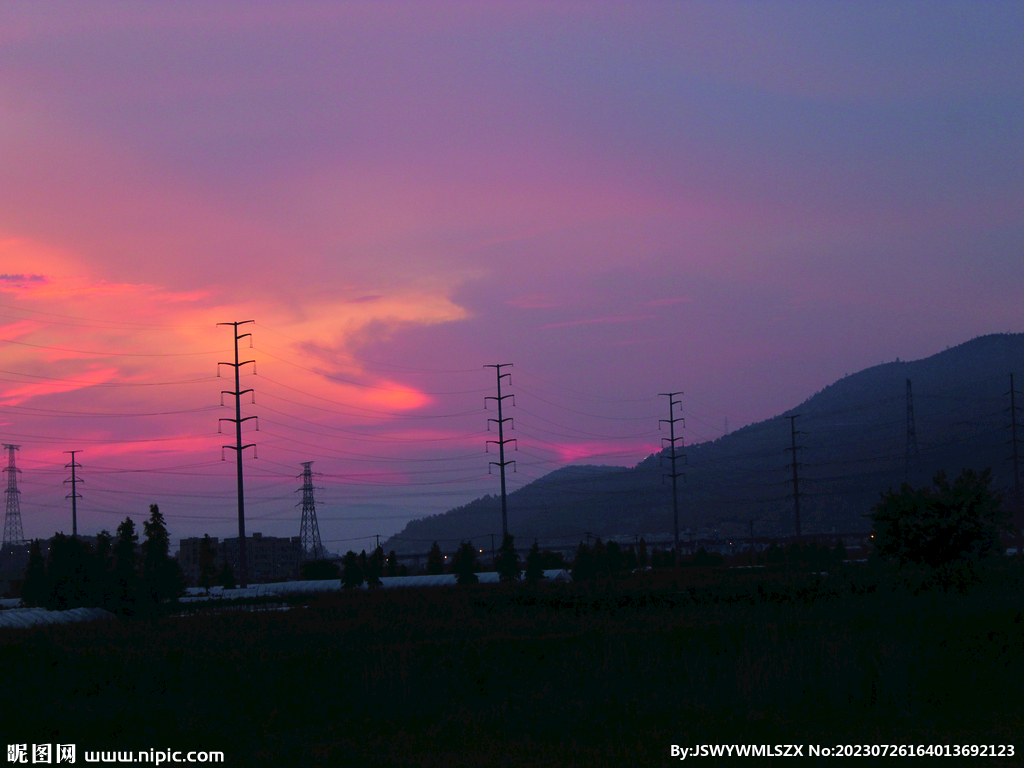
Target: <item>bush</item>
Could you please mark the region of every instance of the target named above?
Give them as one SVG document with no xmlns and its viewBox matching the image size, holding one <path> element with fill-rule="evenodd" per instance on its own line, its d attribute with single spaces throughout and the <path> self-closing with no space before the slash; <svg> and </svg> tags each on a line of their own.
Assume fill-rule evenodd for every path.
<svg viewBox="0 0 1024 768">
<path fill-rule="evenodd" d="M 964 560 L 975 560 L 1000 553 L 999 532 L 1006 527 L 1007 514 L 1001 509 L 1002 497 L 990 488 L 992 471 L 987 469 L 980 474 L 966 468 L 951 485 L 944 472 L 938 472 L 933 481 L 933 487 L 914 489 L 904 482 L 899 491 L 884 493 L 871 512 L 874 552 L 879 557 L 903 565 L 909 563 L 939 568 Z"/>
<path fill-rule="evenodd" d="M 456 576 L 458 585 L 474 584 L 478 583 L 479 579 L 476 575 L 477 566 L 476 557 L 477 553 L 471 542 L 462 542 L 453 559 L 452 571 Z"/>
<path fill-rule="evenodd" d="M 339 579 L 341 575 L 341 570 L 337 563 L 326 560 L 311 560 L 302 564 L 301 569 L 301 579 L 306 581 Z"/>
<path fill-rule="evenodd" d="M 514 548 L 514 537 L 510 534 L 505 534 L 502 544 L 495 562 L 495 569 L 499 575 L 499 580 L 504 583 L 519 581 L 521 570 L 521 565 Z"/>
<path fill-rule="evenodd" d="M 354 551 L 349 550 L 343 558 L 343 563 L 341 579 L 343 588 L 348 589 L 359 587 L 364 582 L 364 573 L 360 563 L 359 558 Z"/>
<path fill-rule="evenodd" d="M 535 541 L 526 558 L 525 581 L 530 584 L 534 584 L 545 577 L 543 573 L 542 556 L 537 541 Z"/>
<path fill-rule="evenodd" d="M 437 541 L 435 541 L 429 551 L 427 563 L 427 575 L 441 575 L 444 571 L 444 564 L 442 555 Z"/>
</svg>

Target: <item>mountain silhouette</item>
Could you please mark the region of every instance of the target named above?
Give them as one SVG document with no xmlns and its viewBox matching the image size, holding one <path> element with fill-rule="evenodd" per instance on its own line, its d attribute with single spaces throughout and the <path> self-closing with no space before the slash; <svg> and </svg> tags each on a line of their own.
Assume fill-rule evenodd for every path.
<svg viewBox="0 0 1024 768">
<path fill-rule="evenodd" d="M 752 519 L 756 536 L 786 536 L 795 533 L 792 477 L 791 416 L 796 418 L 802 533 L 861 532 L 871 527 L 865 516 L 883 492 L 906 481 L 914 485 L 926 485 L 938 469 L 957 475 L 962 468 L 991 469 L 1009 509 L 1013 503 L 1009 405 L 1010 373 L 1015 374 L 1015 389 L 1024 389 L 1024 334 L 994 334 L 977 338 L 921 360 L 880 364 L 844 377 L 775 418 L 751 424 L 718 439 L 685 447 L 685 480 L 679 487 L 681 538 L 718 538 L 746 536 Z M 633 467 L 569 466 L 556 470 L 508 495 L 509 530 L 522 545 L 536 538 L 544 545 L 572 544 L 589 535 L 631 541 L 637 536 L 663 540 L 673 532 L 671 486 L 662 480 L 669 463 L 656 453 Z M 486 496 L 445 513 L 411 522 L 384 545 L 403 553 L 424 551 L 435 540 L 447 548 L 468 539 L 483 547 L 490 533 L 500 533 L 500 497 Z M 917 451 L 908 451 L 907 380 L 911 381 Z"/>
</svg>

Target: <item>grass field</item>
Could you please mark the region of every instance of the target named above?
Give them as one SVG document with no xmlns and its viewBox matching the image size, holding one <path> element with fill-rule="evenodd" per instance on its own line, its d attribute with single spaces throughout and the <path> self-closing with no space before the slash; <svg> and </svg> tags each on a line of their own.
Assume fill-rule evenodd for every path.
<svg viewBox="0 0 1024 768">
<path fill-rule="evenodd" d="M 532 765 L 657 765 L 671 763 L 671 744 L 1013 744 L 1024 720 L 1024 609 L 1021 565 L 1007 558 L 962 591 L 921 590 L 918 577 L 853 567 L 829 577 L 778 570 L 685 569 L 597 584 L 546 585 L 348 593 L 297 602 L 286 611 L 245 611 L 9 631 L 0 634 L 0 660 L 8 705 L 0 726 L 7 743 L 76 743 L 79 749 L 218 749 L 227 753 L 227 765 Z M 700 765 L 734 765 L 738 760 L 702 758 Z M 983 763 L 1013 765 L 1020 761 L 995 759 Z"/>
</svg>

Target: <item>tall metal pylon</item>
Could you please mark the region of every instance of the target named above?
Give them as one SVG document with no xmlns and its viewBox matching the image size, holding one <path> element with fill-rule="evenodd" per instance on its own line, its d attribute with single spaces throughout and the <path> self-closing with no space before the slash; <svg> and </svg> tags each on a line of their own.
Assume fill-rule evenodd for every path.
<svg viewBox="0 0 1024 768">
<path fill-rule="evenodd" d="M 239 340 L 247 336 L 251 338 L 251 333 L 238 334 L 239 325 L 254 323 L 253 320 L 217 323 L 218 326 L 231 326 L 233 330 L 234 352 L 234 362 L 218 362 L 218 377 L 220 365 L 233 366 L 235 387 L 233 391 L 222 391 L 221 395 L 228 394 L 235 397 L 235 418 L 221 418 L 218 422 L 228 421 L 235 424 L 236 444 L 222 446 L 222 450 L 227 449 L 236 451 L 237 498 L 239 541 L 239 586 L 246 587 L 248 579 L 248 569 L 245 534 L 243 469 L 242 455 L 245 448 L 251 447 L 255 448 L 255 444 L 242 444 L 242 422 L 258 418 L 254 416 L 241 417 L 240 402 L 242 394 L 254 392 L 251 388 L 240 390 L 240 367 L 249 364 L 255 364 L 255 360 L 239 361 Z"/>
<path fill-rule="evenodd" d="M 912 386 L 911 379 L 906 378 L 906 448 L 905 481 L 910 483 L 913 477 L 912 473 L 916 473 L 920 468 L 920 461 L 917 438 L 914 412 Z"/>
<path fill-rule="evenodd" d="M 668 423 L 670 430 L 670 438 L 661 438 L 663 449 L 667 441 L 670 452 L 668 458 L 671 463 L 671 473 L 662 476 L 662 482 L 666 476 L 671 478 L 672 482 L 674 560 L 677 566 L 680 562 L 679 523 L 677 485 L 677 478 L 681 476 L 685 478 L 685 474 L 677 471 L 676 461 L 681 458 L 685 460 L 685 456 L 676 454 L 676 443 L 683 440 L 683 436 L 676 437 L 674 431 L 675 423 L 680 422 L 685 426 L 685 418 L 675 416 L 675 409 L 677 405 L 681 408 L 681 402 L 675 400 L 675 396 L 683 394 L 682 392 L 671 392 L 667 393 L 659 393 L 659 396 L 665 396 L 669 398 L 669 418 L 659 420 L 659 430 L 662 423 Z M 659 461 L 665 457 L 659 456 Z"/>
<path fill-rule="evenodd" d="M 797 460 L 797 451 L 802 449 L 802 446 L 797 446 L 796 441 L 796 435 L 800 433 L 795 429 L 795 421 L 801 414 L 784 417 L 791 420 L 791 447 L 784 449 L 788 452 L 792 451 L 792 478 L 794 498 L 794 508 L 796 537 L 798 542 L 801 540 L 802 534 L 801 528 L 799 482 L 798 471 L 799 463 Z"/>
<path fill-rule="evenodd" d="M 17 475 L 21 470 L 17 469 L 15 463 L 15 452 L 21 447 L 17 445 L 3 444 L 3 448 L 8 451 L 8 465 L 3 471 L 7 473 L 6 508 L 2 549 L 27 544 L 24 535 L 20 510 L 20 492 L 17 487 Z"/>
<path fill-rule="evenodd" d="M 302 494 L 302 512 L 300 528 L 300 537 L 303 561 L 323 559 L 324 555 L 315 508 L 314 490 L 311 468 L 313 461 L 302 462 L 303 472 L 301 476 L 303 483 L 301 490 Z"/>
<path fill-rule="evenodd" d="M 1021 488 L 1019 467 L 1017 420 L 1017 412 L 1022 409 L 1015 404 L 1014 374 L 1010 373 L 1010 406 L 1009 410 L 1010 414 L 1011 441 L 1013 452 L 1012 456 L 1014 483 L 1014 511 L 1013 524 L 1016 531 L 1017 551 L 1018 555 L 1024 554 L 1024 511 L 1021 506 Z"/>
<path fill-rule="evenodd" d="M 503 435 L 503 428 L 506 421 L 513 422 L 511 417 L 503 417 L 503 399 L 512 398 L 514 403 L 514 395 L 510 394 L 501 395 L 501 385 L 503 377 L 508 379 L 511 386 L 511 373 L 501 373 L 502 367 L 512 367 L 510 363 L 504 364 L 488 364 L 483 367 L 494 367 L 496 372 L 497 396 L 485 396 L 485 409 L 487 401 L 492 400 L 497 401 L 498 419 L 487 419 L 487 427 L 489 432 L 491 423 L 496 423 L 498 427 L 498 440 L 487 440 L 485 450 L 489 450 L 489 444 L 497 444 L 499 451 L 499 462 L 489 462 L 488 469 L 490 475 L 490 466 L 498 466 L 500 470 L 502 522 L 503 541 L 508 534 L 506 480 L 505 467 L 510 464 L 515 465 L 515 460 L 505 461 L 504 446 L 508 443 L 516 443 L 516 451 L 518 447 L 516 438 L 506 440 Z"/>
<path fill-rule="evenodd" d="M 64 453 L 71 453 L 71 462 L 64 467 L 71 470 L 71 477 L 64 481 L 65 484 L 70 483 L 73 491 L 65 497 L 72 501 L 72 536 L 77 537 L 77 500 L 83 497 L 77 491 L 77 484 L 85 481 L 77 477 L 76 470 L 82 466 L 75 461 L 75 454 L 82 451 L 78 450 L 64 451 Z"/>
</svg>

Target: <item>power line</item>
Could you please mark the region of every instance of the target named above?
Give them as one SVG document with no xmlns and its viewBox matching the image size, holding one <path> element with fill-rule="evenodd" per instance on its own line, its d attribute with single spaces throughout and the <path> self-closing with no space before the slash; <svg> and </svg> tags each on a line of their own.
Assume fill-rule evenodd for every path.
<svg viewBox="0 0 1024 768">
<path fill-rule="evenodd" d="M 42 349 L 100 356 L 105 357 L 170 357 L 199 356 L 219 353 L 215 350 L 199 352 L 165 353 L 138 353 L 94 351 L 67 348 L 36 344 L 9 339 L 0 339 L 0 343 L 4 343 Z"/>
</svg>

